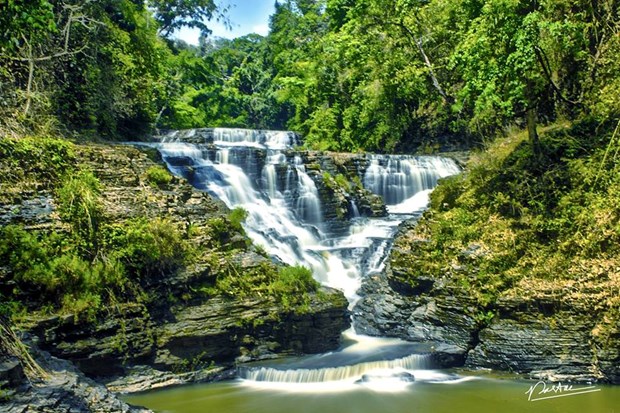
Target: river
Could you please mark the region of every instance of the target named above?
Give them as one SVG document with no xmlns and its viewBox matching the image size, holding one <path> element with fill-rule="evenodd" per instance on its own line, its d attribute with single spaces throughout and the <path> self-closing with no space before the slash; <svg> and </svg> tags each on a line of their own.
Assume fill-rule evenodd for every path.
<svg viewBox="0 0 620 413">
<path fill-rule="evenodd" d="M 588 385 L 573 385 L 572 391 L 539 393 L 541 384 L 535 389 L 532 400 L 528 400 L 528 392 L 537 382 L 508 377 L 499 378 L 489 373 L 476 373 L 461 371 L 430 372 L 426 375 L 456 374 L 468 378 L 455 382 L 413 382 L 402 388 L 378 390 L 361 385 L 344 388 L 337 386 L 287 388 L 283 389 L 265 388 L 239 380 L 227 382 L 188 386 L 130 396 L 125 399 L 133 404 L 146 406 L 158 412 L 175 413 L 350 413 L 544 413 L 616 413 L 620 410 L 620 387 L 596 385 L 592 392 L 576 394 Z M 536 400 L 543 397 L 553 397 L 542 400 Z M 553 384 L 547 384 L 548 391 Z"/>
</svg>

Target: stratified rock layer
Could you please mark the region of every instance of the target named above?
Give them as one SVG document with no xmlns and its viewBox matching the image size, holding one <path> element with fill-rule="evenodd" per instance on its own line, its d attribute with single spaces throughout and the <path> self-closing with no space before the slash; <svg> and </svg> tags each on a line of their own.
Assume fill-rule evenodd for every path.
<svg viewBox="0 0 620 413">
<path fill-rule="evenodd" d="M 191 240 L 196 243 L 200 252 L 192 264 L 177 271 L 147 278 L 142 284 L 152 298 L 142 303 L 119 303 L 95 320 L 84 320 L 72 315 L 25 319 L 24 325 L 38 337 L 38 345 L 56 357 L 71 361 L 89 377 L 115 379 L 115 390 L 147 389 L 152 386 L 216 379 L 224 376 L 216 373 L 237 363 L 292 354 L 327 352 L 336 349 L 340 343 L 341 332 L 350 326 L 348 304 L 342 292 L 326 288 L 310 295 L 310 302 L 303 311 L 282 304 L 270 297 L 233 298 L 204 293 L 201 288 L 212 283 L 219 266 L 228 264 L 220 260 L 220 251 L 201 249 L 210 243 L 208 231 L 199 231 Z M 230 214 L 224 204 L 205 193 L 197 190 L 184 180 L 173 177 L 170 182 L 159 186 L 149 182 L 147 171 L 160 163 L 157 150 L 123 145 L 102 145 L 91 144 L 75 146 L 80 166 L 89 170 L 101 181 L 101 195 L 106 221 L 121 224 L 131 218 L 166 219 L 176 227 L 189 231 L 207 227 L 211 219 Z M 59 219 L 52 193 L 25 194 L 18 206 L 0 203 L 0 224 L 14 223 L 41 230 L 66 231 L 66 226 Z M 270 259 L 260 255 L 242 236 L 227 241 L 223 247 L 236 252 L 236 245 L 243 246 L 228 259 L 233 259 L 240 274 L 262 264 L 274 265 Z M 51 384 L 64 391 L 75 386 L 68 382 Z M 142 374 L 147 371 L 149 377 L 128 378 L 123 384 L 122 376 Z M 64 400 L 65 395 L 49 393 L 50 399 Z"/>
<path fill-rule="evenodd" d="M 66 413 L 88 413 L 92 412 L 105 413 L 147 413 L 151 410 L 131 406 L 123 402 L 104 386 L 86 377 L 69 362 L 50 356 L 48 353 L 33 349 L 33 354 L 39 365 L 45 369 L 47 373 L 45 377 L 30 381 L 26 380 L 22 374 L 22 379 L 10 385 L 6 398 L 0 401 L 0 411 L 8 413 L 41 412 Z"/>
<path fill-rule="evenodd" d="M 449 274 L 438 278 L 429 277 L 422 274 L 411 274 L 411 268 L 400 265 L 396 255 L 409 253 L 398 248 L 413 231 L 412 224 L 404 224 L 396 242 L 397 246 L 392 253 L 392 258 L 383 273 L 367 279 L 363 285 L 362 298 L 353 310 L 354 321 L 357 331 L 371 335 L 398 337 L 410 341 L 432 343 L 436 353 L 436 360 L 445 367 L 464 366 L 471 368 L 488 368 L 525 374 L 533 378 L 550 380 L 595 381 L 620 383 L 620 337 L 617 326 L 610 325 L 605 312 L 594 313 L 589 309 L 587 296 L 569 299 L 554 291 L 532 290 L 524 297 L 506 294 L 485 311 L 476 306 L 475 301 L 460 288 L 452 283 Z M 407 241 L 409 248 L 415 248 L 415 243 L 423 240 L 411 241 Z M 416 281 L 414 286 L 402 281 L 408 278 Z"/>
</svg>

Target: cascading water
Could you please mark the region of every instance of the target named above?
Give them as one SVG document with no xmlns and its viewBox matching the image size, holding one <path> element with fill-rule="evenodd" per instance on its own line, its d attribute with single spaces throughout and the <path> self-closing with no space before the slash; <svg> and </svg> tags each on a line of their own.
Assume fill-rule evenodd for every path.
<svg viewBox="0 0 620 413">
<path fill-rule="evenodd" d="M 382 361 L 364 362 L 349 366 L 337 367 L 330 367 L 311 369 L 297 369 L 281 370 L 273 368 L 263 367 L 248 370 L 244 377 L 249 380 L 275 382 L 284 382 L 299 383 L 318 382 L 341 381 L 353 378 L 358 379 L 368 372 L 371 371 L 395 369 L 410 370 L 424 368 L 429 365 L 427 356 L 418 354 L 414 354 L 399 359 Z"/>
<path fill-rule="evenodd" d="M 301 157 L 290 151 L 298 141 L 292 132 L 258 131 L 239 129 L 214 129 L 171 133 L 157 146 L 171 171 L 186 178 L 196 187 L 208 191 L 223 201 L 229 208 L 242 207 L 249 213 L 244 226 L 252 240 L 266 249 L 268 253 L 291 265 L 299 264 L 311 268 L 317 280 L 325 285 L 342 290 L 352 306 L 358 298 L 357 293 L 363 276 L 381 271 L 397 226 L 405 219 L 421 212 L 428 205 L 428 195 L 439 179 L 459 172 L 458 166 L 448 158 L 371 155 L 362 181 L 366 188 L 383 197 L 391 215 L 382 219 L 361 218 L 354 202 L 350 209 L 354 217 L 345 236 L 334 237 L 325 225 L 317 186 L 306 170 Z M 412 371 L 428 367 L 428 356 L 416 354 L 410 345 L 397 340 L 362 337 L 348 331 L 348 342 L 356 342 L 330 358 L 311 358 L 306 361 L 311 365 L 286 369 L 269 367 L 244 368 L 239 375 L 248 382 L 314 382 L 333 381 L 366 382 L 388 378 L 408 382 Z M 377 354 L 382 354 L 382 360 L 368 360 Z"/>
<path fill-rule="evenodd" d="M 375 194 L 382 196 L 390 213 L 399 213 L 408 214 L 424 208 L 428 203 L 428 194 L 436 186 L 439 179 L 459 173 L 459 169 L 453 160 L 448 158 L 427 156 L 415 157 L 400 155 L 385 156 L 381 155 L 370 155 L 371 162 L 365 173 L 364 180 L 364 186 Z"/>
</svg>

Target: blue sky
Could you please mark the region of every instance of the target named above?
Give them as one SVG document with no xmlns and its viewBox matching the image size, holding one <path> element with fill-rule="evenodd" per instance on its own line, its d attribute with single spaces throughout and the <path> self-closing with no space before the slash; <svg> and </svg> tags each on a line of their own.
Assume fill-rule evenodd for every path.
<svg viewBox="0 0 620 413">
<path fill-rule="evenodd" d="M 227 15 L 232 25 L 232 30 L 226 29 L 223 24 L 214 21 L 208 22 L 208 27 L 213 31 L 212 36 L 231 38 L 230 39 L 252 33 L 257 33 L 263 35 L 268 33 L 269 16 L 274 12 L 274 6 L 275 0 L 218 0 L 217 3 L 221 6 L 230 6 Z M 199 32 L 196 30 L 184 28 L 176 34 L 181 39 L 189 43 L 194 44 L 198 43 Z"/>
</svg>

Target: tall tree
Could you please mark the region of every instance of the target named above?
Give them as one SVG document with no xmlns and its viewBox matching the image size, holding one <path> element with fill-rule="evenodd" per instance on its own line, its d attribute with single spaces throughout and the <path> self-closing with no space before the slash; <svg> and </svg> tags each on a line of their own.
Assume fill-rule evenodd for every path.
<svg viewBox="0 0 620 413">
<path fill-rule="evenodd" d="M 226 24 L 228 23 L 225 15 L 227 8 L 218 7 L 213 0 L 148 0 L 149 7 L 153 9 L 155 17 L 160 25 L 160 31 L 163 36 L 167 37 L 177 30 L 184 27 L 196 28 L 200 30 L 202 35 L 206 36 L 212 33 L 208 26 L 208 22 L 214 18 L 221 20 Z"/>
</svg>

